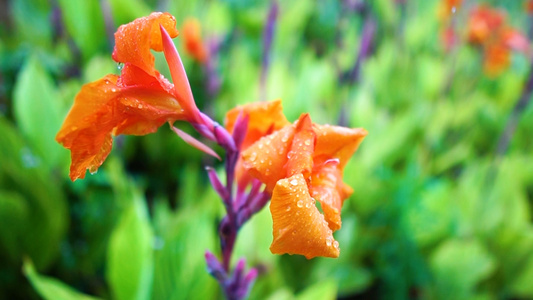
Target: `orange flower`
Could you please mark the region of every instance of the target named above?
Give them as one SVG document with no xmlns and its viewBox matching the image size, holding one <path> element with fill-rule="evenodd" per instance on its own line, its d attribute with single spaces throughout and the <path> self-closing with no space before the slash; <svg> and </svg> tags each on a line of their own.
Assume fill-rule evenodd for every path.
<svg viewBox="0 0 533 300">
<path fill-rule="evenodd" d="M 525 54 L 529 53 L 529 42 L 526 37 L 517 30 L 507 25 L 504 12 L 485 5 L 477 6 L 472 12 L 468 24 L 468 41 L 472 44 L 482 47 L 484 58 L 484 69 L 486 74 L 493 77 L 498 75 L 508 67 L 510 63 L 511 49 Z"/>
<path fill-rule="evenodd" d="M 506 46 L 499 44 L 493 44 L 486 47 L 485 54 L 484 65 L 484 69 L 487 75 L 491 76 L 495 76 L 499 74 L 509 66 L 510 62 L 510 50 Z"/>
<path fill-rule="evenodd" d="M 473 44 L 481 45 L 488 42 L 496 36 L 501 29 L 505 22 L 505 16 L 503 12 L 499 10 L 490 8 L 489 6 L 481 5 L 472 10 L 468 23 L 468 41 Z"/>
<path fill-rule="evenodd" d="M 112 147 L 112 136 L 121 134 L 142 135 L 154 132 L 164 123 L 179 120 L 196 121 L 200 119 L 182 64 L 170 38 L 178 35 L 175 18 L 167 13 L 153 13 L 147 17 L 141 18 L 120 27 L 115 34 L 115 46 L 112 56 L 115 61 L 124 63 L 120 76 L 110 74 L 97 81 L 84 85 L 76 97 L 73 105 L 55 139 L 66 148 L 71 150 L 71 160 L 70 179 L 84 178 L 87 168 L 91 172 L 95 172 L 109 154 Z M 154 57 L 150 50 L 165 51 L 174 82 L 174 86 L 154 68 Z"/>
<path fill-rule="evenodd" d="M 183 27 L 183 35 L 185 46 L 186 53 L 188 54 L 200 63 L 205 63 L 207 59 L 208 53 L 207 49 L 203 43 L 201 35 L 201 28 L 200 23 L 197 19 L 193 18 L 189 18 L 184 21 Z"/>
<path fill-rule="evenodd" d="M 342 182 L 342 172 L 349 158 L 356 150 L 367 133 L 364 129 L 352 129 L 335 126 L 313 124 L 308 114 L 303 114 L 298 121 L 281 129 L 261 138 L 242 153 L 243 165 L 250 175 L 260 180 L 272 194 L 270 209 L 272 214 L 274 239 L 270 249 L 275 254 L 300 254 L 310 258 L 318 256 L 338 257 L 339 253 L 338 243 L 333 238 L 333 232 L 341 227 L 340 212 L 344 200 L 352 193 L 351 189 Z M 315 205 L 315 200 L 321 204 L 324 214 L 321 213 Z"/>
<path fill-rule="evenodd" d="M 231 135 L 233 133 L 236 121 L 239 116 L 243 117 L 247 116 L 249 121 L 248 122 L 247 131 L 240 148 L 242 150 L 246 149 L 261 138 L 274 132 L 290 124 L 283 113 L 281 102 L 281 99 L 269 102 L 258 102 L 236 107 L 227 112 L 225 120 L 225 127 Z M 251 181 L 251 177 L 249 175 L 244 169 L 242 165 L 242 159 L 238 160 L 236 168 L 236 177 L 240 187 L 244 188 Z"/>
</svg>

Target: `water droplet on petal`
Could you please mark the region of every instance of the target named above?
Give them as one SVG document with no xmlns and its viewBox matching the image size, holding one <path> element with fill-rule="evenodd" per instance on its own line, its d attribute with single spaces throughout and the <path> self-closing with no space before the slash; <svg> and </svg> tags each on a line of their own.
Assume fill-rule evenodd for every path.
<svg viewBox="0 0 533 300">
<path fill-rule="evenodd" d="M 288 136 L 286 135 L 284 135 L 281 140 L 281 141 L 285 143 L 286 142 L 288 141 Z"/>
<path fill-rule="evenodd" d="M 287 206 L 286 210 L 287 212 L 291 210 L 291 207 L 289 206 Z"/>
<path fill-rule="evenodd" d="M 311 206 L 309 202 L 306 202 L 305 205 L 306 208 L 310 208 L 310 206 Z"/>
<path fill-rule="evenodd" d="M 339 244 L 338 241 L 334 241 L 333 244 L 333 245 L 337 250 L 339 248 Z"/>
<path fill-rule="evenodd" d="M 300 200 L 297 202 L 297 206 L 301 208 L 302 206 L 303 208 L 303 204 L 304 205 L 302 200 Z"/>
<path fill-rule="evenodd" d="M 332 241 L 331 237 L 327 237 L 326 240 L 326 244 L 328 247 L 332 245 Z"/>
<path fill-rule="evenodd" d="M 309 140 L 305 140 L 304 144 L 305 142 L 305 145 L 309 146 L 311 143 L 311 141 Z"/>
<path fill-rule="evenodd" d="M 295 179 L 292 179 L 290 182 L 291 185 L 296 186 L 298 185 L 298 181 L 295 177 Z"/>
<path fill-rule="evenodd" d="M 119 63 L 121 62 L 117 63 L 117 66 L 118 70 L 122 70 L 124 67 L 124 63 Z"/>
<path fill-rule="evenodd" d="M 256 152 L 252 152 L 252 153 L 249 158 L 250 161 L 253 162 L 255 161 L 257 157 L 257 153 Z"/>
</svg>

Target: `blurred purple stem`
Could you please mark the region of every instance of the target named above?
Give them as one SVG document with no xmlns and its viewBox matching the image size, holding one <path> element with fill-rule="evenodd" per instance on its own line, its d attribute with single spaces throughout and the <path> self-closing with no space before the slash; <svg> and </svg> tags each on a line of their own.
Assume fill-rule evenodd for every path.
<svg viewBox="0 0 533 300">
<path fill-rule="evenodd" d="M 508 119 L 504 130 L 499 139 L 497 149 L 496 155 L 499 157 L 503 156 L 507 151 L 511 140 L 520 119 L 520 116 L 523 111 L 528 105 L 531 100 L 533 89 L 533 60 L 531 60 L 529 73 L 521 95 L 518 101 L 514 107 Z"/>
<path fill-rule="evenodd" d="M 267 96 L 266 85 L 267 77 L 270 64 L 270 59 L 272 43 L 276 23 L 278 14 L 279 6 L 277 1 L 273 0 L 271 4 L 266 23 L 263 33 L 263 52 L 261 69 L 260 86 L 260 101 L 265 101 Z"/>
</svg>

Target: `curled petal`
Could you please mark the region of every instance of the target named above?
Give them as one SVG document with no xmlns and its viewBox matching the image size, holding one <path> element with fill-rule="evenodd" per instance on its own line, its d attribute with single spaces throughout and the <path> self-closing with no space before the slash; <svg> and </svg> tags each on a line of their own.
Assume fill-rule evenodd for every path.
<svg viewBox="0 0 533 300">
<path fill-rule="evenodd" d="M 317 142 L 315 148 L 314 156 L 317 157 L 323 156 L 328 159 L 335 158 L 339 159 L 339 166 L 342 170 L 350 158 L 357 149 L 364 138 L 367 134 L 367 130 L 360 128 L 348 128 L 330 125 L 320 125 L 314 124 L 314 129 L 317 136 Z"/>
<path fill-rule="evenodd" d="M 157 72 L 154 67 L 154 57 L 150 51 L 152 49 L 159 52 L 163 50 L 161 34 L 160 29 L 160 25 L 165 28 L 171 37 L 175 37 L 179 34 L 176 28 L 176 21 L 174 17 L 168 13 L 155 12 L 146 17 L 139 18 L 127 24 L 120 26 L 115 34 L 115 46 L 112 56 L 115 61 L 125 63 L 130 63 L 145 71 L 149 75 L 155 76 Z"/>
<path fill-rule="evenodd" d="M 345 191 L 345 186 L 342 181 L 342 173 L 338 167 L 338 163 L 332 162 L 327 162 L 314 168 L 310 184 L 310 193 L 313 198 L 320 202 L 325 218 L 330 228 L 333 232 L 341 228 L 341 220 L 340 213 L 343 202 L 350 194 Z"/>
<path fill-rule="evenodd" d="M 284 116 L 280 99 L 275 101 L 254 103 L 237 107 L 231 110 L 226 114 L 225 125 L 226 129 L 231 133 L 233 133 L 239 115 L 249 116 L 248 128 L 240 149 L 246 149 L 251 145 L 262 137 L 291 124 Z"/>
<path fill-rule="evenodd" d="M 279 180 L 274 189 L 270 206 L 273 220 L 273 241 L 270 249 L 273 254 L 299 254 L 304 256 L 309 259 L 318 256 L 333 257 L 335 258 L 339 256 L 339 251 L 338 242 L 333 239 L 332 232 L 323 216 L 317 209 L 313 200 L 309 194 L 306 182 L 301 173 L 291 177 Z"/>
</svg>

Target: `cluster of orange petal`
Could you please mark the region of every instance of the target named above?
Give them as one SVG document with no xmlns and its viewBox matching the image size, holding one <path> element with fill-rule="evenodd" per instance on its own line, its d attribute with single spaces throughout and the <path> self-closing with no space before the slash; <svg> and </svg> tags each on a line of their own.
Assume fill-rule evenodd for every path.
<svg viewBox="0 0 533 300">
<path fill-rule="evenodd" d="M 469 43 L 479 46 L 483 49 L 484 57 L 484 71 L 490 76 L 496 76 L 506 69 L 510 63 L 511 50 L 515 50 L 527 54 L 529 51 L 529 42 L 525 36 L 507 23 L 506 17 L 505 13 L 501 10 L 493 8 L 487 5 L 481 5 L 476 7 L 471 11 L 468 22 L 467 31 L 467 36 Z"/>
<path fill-rule="evenodd" d="M 131 135 L 143 135 L 155 132 L 162 124 L 179 120 L 193 121 L 200 118 L 190 88 L 183 71 L 179 69 L 179 57 L 168 56 L 167 60 L 175 66 L 171 71 L 175 84 L 171 83 L 154 68 L 154 57 L 150 50 L 161 51 L 169 47 L 170 38 L 178 35 L 175 18 L 167 13 L 153 13 L 147 17 L 140 18 L 128 24 L 120 26 L 115 35 L 115 46 L 112 56 L 115 61 L 123 64 L 120 76 L 110 74 L 94 82 L 84 85 L 76 96 L 75 101 L 56 137 L 57 141 L 71 151 L 70 179 L 84 178 L 87 169 L 91 172 L 96 172 L 112 149 L 112 135 L 126 134 Z"/>
<path fill-rule="evenodd" d="M 352 193 L 352 189 L 341 180 L 344 167 L 367 133 L 364 129 L 352 129 L 336 126 L 313 124 L 308 114 L 304 114 L 292 124 L 285 118 L 279 101 L 257 103 L 235 108 L 226 114 L 226 128 L 231 134 L 239 117 L 246 116 L 248 120 L 246 135 L 239 149 L 242 153 L 235 169 L 239 185 L 245 186 L 255 178 L 266 185 L 266 190 L 272 193 L 270 209 L 272 214 L 274 239 L 270 249 L 274 253 L 300 254 L 310 258 L 317 256 L 338 257 L 339 251 L 338 242 L 333 239 L 333 232 L 341 227 L 340 213 L 344 200 Z M 143 135 L 154 132 L 162 125 L 180 120 L 210 126 L 196 107 L 183 66 L 171 38 L 177 36 L 176 21 L 169 13 L 153 13 L 148 16 L 119 27 L 115 35 L 115 46 L 112 56 L 114 60 L 123 64 L 120 76 L 111 74 L 82 87 L 56 138 L 58 142 L 71 151 L 70 179 L 85 178 L 86 171 L 94 172 L 100 167 L 112 148 L 113 135 L 125 134 L 134 135 Z M 164 51 L 174 84 L 170 82 L 155 69 L 152 51 Z M 201 150 L 210 153 L 203 145 L 175 129 L 178 135 Z M 315 201 L 321 205 L 322 213 L 317 207 Z"/>
<path fill-rule="evenodd" d="M 272 191 L 270 209 L 273 220 L 273 241 L 270 248 L 273 253 L 280 254 L 286 253 L 303 255 L 308 258 L 319 256 L 339 257 L 339 246 L 332 233 L 341 227 L 340 213 L 344 200 L 352 194 L 353 190 L 342 181 L 343 170 L 348 160 L 357 149 L 367 132 L 361 128 L 352 129 L 338 126 L 313 124 L 308 114 L 304 114 L 292 125 L 283 115 L 280 101 L 258 103 L 236 108 L 227 113 L 226 126 L 231 133 L 238 114 L 248 115 L 250 120 L 248 132 L 243 143 L 241 161 L 237 172 L 240 182 L 249 176 L 258 179 L 265 184 L 268 191 Z M 320 205 L 322 212 L 316 206 L 317 201 Z"/>
</svg>

